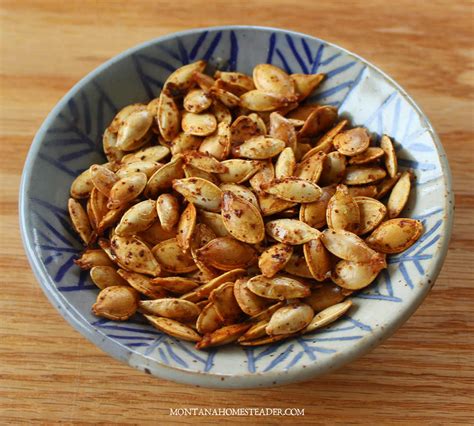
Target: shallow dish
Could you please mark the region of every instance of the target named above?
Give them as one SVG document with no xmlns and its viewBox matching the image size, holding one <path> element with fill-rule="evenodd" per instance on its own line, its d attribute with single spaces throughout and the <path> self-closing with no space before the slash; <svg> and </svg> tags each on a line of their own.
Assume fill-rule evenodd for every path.
<svg viewBox="0 0 474 426">
<path fill-rule="evenodd" d="M 389 77 L 363 59 L 335 45 L 303 34 L 273 28 L 236 26 L 191 30 L 155 39 L 124 52 L 99 67 L 74 86 L 51 112 L 35 136 L 25 165 L 20 192 L 20 222 L 25 249 L 36 276 L 51 302 L 66 320 L 91 341 L 111 355 L 141 370 L 163 378 L 202 386 L 246 388 L 274 385 L 310 379 L 338 368 L 372 349 L 404 323 L 420 304 L 434 283 L 445 257 L 452 227 L 453 201 L 449 167 L 440 141 L 428 120 L 410 97 Z M 356 306 L 343 318 L 330 327 L 304 336 L 262 347 L 246 348 L 230 346 L 198 352 L 191 344 L 160 333 L 138 318 L 121 323 L 95 318 L 90 309 L 99 291 L 88 278 L 88 272 L 79 270 L 72 261 L 83 249 L 69 222 L 66 207 L 70 185 L 75 176 L 94 162 L 103 162 L 101 139 L 102 132 L 120 107 L 156 97 L 167 75 L 178 66 L 203 58 L 218 67 L 249 73 L 257 63 L 272 63 L 291 72 L 324 72 L 328 77 L 310 99 L 319 103 L 337 106 L 342 114 L 350 118 L 353 125 L 361 125 L 378 134 L 387 133 L 394 139 L 402 168 L 412 167 L 416 175 L 416 185 L 403 216 L 421 219 L 425 228 L 424 235 L 414 246 L 399 255 L 390 257 L 389 266 L 372 285 L 352 298 Z"/>
</svg>

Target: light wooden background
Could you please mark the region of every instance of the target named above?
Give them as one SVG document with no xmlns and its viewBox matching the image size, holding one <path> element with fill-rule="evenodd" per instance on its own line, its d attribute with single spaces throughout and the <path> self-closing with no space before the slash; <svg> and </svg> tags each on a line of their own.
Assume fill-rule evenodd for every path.
<svg viewBox="0 0 474 426">
<path fill-rule="evenodd" d="M 256 421 L 277 424 L 289 419 L 275 418 L 170 418 L 169 407 L 305 407 L 306 416 L 297 423 L 430 423 L 473 423 L 473 335 L 474 288 L 473 271 L 474 148 L 473 139 L 473 3 L 468 1 L 335 1 L 309 0 L 197 1 L 46 1 L 1 0 L 0 44 L 1 89 L 0 114 L 1 213 L 0 370 L 0 422 L 83 422 L 176 423 L 238 421 Z M 18 228 L 17 195 L 23 163 L 34 134 L 52 107 L 77 81 L 104 61 L 125 49 L 151 38 L 186 28 L 225 24 L 252 24 L 274 26 L 305 32 L 336 43 L 361 55 L 394 77 L 415 99 L 428 115 L 443 141 L 452 168 L 457 207 L 454 232 L 448 257 L 434 289 L 415 315 L 388 341 L 360 360 L 325 378 L 282 388 L 236 391 L 199 389 L 152 378 L 111 359 L 71 328 L 48 302 L 34 278 L 24 255 Z"/>
</svg>

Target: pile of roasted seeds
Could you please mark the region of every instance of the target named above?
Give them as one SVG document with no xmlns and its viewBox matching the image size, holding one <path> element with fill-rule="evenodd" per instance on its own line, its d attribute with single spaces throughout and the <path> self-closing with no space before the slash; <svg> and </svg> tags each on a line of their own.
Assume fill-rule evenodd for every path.
<svg viewBox="0 0 474 426">
<path fill-rule="evenodd" d="M 91 279 L 101 290 L 92 309 L 95 315 L 124 322 L 138 311 L 161 332 L 195 343 L 198 349 L 235 342 L 248 346 L 265 344 L 312 331 L 339 319 L 351 306 L 348 295 L 369 285 L 386 266 L 386 255 L 405 251 L 424 232 L 420 221 L 399 217 L 409 198 L 412 176 L 409 171 L 399 172 L 394 145 L 386 134 L 376 143 L 363 127 L 350 128 L 332 106 L 301 104 L 324 79 L 324 75 L 288 74 L 269 63 L 255 66 L 252 77 L 236 72 L 216 72 L 213 77 L 204 73 L 206 62 L 200 61 L 179 68 L 169 76 L 159 97 L 146 104 L 133 104 L 122 109 L 104 132 L 103 146 L 108 163 L 93 165 L 74 180 L 68 205 L 72 224 L 88 248 L 76 262 L 82 269 L 90 269 Z"/>
</svg>

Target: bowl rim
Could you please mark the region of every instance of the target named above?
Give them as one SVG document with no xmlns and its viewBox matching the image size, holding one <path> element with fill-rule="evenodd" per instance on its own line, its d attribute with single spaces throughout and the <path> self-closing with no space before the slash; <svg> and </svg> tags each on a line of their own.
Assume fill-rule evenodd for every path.
<svg viewBox="0 0 474 426">
<path fill-rule="evenodd" d="M 177 382 L 208 387 L 227 388 L 246 388 L 265 387 L 309 380 L 334 370 L 364 355 L 399 329 L 417 309 L 434 284 L 446 257 L 453 227 L 454 199 L 452 188 L 452 177 L 446 154 L 439 138 L 427 116 L 408 93 L 394 80 L 375 65 L 356 54 L 336 44 L 311 35 L 282 28 L 247 25 L 227 25 L 196 28 L 167 34 L 138 44 L 125 50 L 98 66 L 78 81 L 60 100 L 49 113 L 35 134 L 25 161 L 19 189 L 19 218 L 22 241 L 31 267 L 36 278 L 50 302 L 60 313 L 64 319 L 92 343 L 113 357 L 141 370 L 165 379 Z M 291 35 L 309 37 L 319 42 L 333 47 L 356 59 L 385 78 L 387 82 L 399 92 L 422 119 L 434 142 L 442 172 L 442 178 L 447 192 L 443 209 L 446 219 L 439 254 L 431 264 L 424 281 L 432 280 L 431 286 L 418 287 L 409 304 L 403 303 L 403 309 L 388 327 L 375 329 L 365 340 L 363 345 L 355 345 L 331 360 L 315 364 L 310 364 L 304 369 L 300 367 L 289 371 L 272 371 L 264 373 L 249 373 L 238 376 L 191 371 L 166 365 L 155 361 L 152 370 L 135 362 L 134 351 L 119 343 L 106 337 L 73 308 L 69 304 L 66 298 L 60 294 L 42 262 L 36 254 L 31 240 L 28 235 L 29 220 L 28 209 L 28 186 L 32 176 L 32 164 L 36 158 L 47 130 L 57 115 L 64 107 L 69 99 L 76 95 L 83 86 L 91 81 L 111 65 L 146 47 L 171 39 L 205 31 L 218 31 L 220 30 L 250 30 L 283 32 Z"/>
</svg>

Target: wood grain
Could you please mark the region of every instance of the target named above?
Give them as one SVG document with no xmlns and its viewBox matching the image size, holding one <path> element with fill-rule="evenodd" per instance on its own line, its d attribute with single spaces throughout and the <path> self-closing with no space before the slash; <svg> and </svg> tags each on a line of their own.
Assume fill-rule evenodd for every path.
<svg viewBox="0 0 474 426">
<path fill-rule="evenodd" d="M 0 227 L 1 244 L 0 343 L 0 418 L 3 423 L 100 423 L 169 424 L 199 422 L 207 423 L 248 421 L 248 418 L 197 417 L 169 417 L 169 409 L 182 407 L 305 407 L 305 416 L 295 420 L 300 423 L 323 424 L 370 423 L 474 423 L 473 384 L 474 237 L 472 229 L 474 204 L 473 83 L 473 4 L 468 1 L 323 1 L 301 0 L 297 2 L 283 0 L 225 1 L 49 1 L 1 0 L 1 52 L 0 135 L 3 153 L 0 157 L 1 196 Z M 87 341 L 67 324 L 47 301 L 34 278 L 24 255 L 18 228 L 17 195 L 23 163 L 34 134 L 49 111 L 74 83 L 105 60 L 127 48 L 151 38 L 186 28 L 241 23 L 282 27 L 304 32 L 331 41 L 356 52 L 389 73 L 417 100 L 440 134 L 452 168 L 457 203 L 454 232 L 447 260 L 432 292 L 414 316 L 391 338 L 367 356 L 324 378 L 282 388 L 238 391 L 204 390 L 152 378 L 115 361 Z M 268 417 L 255 420 L 275 424 L 296 419 Z"/>
</svg>

